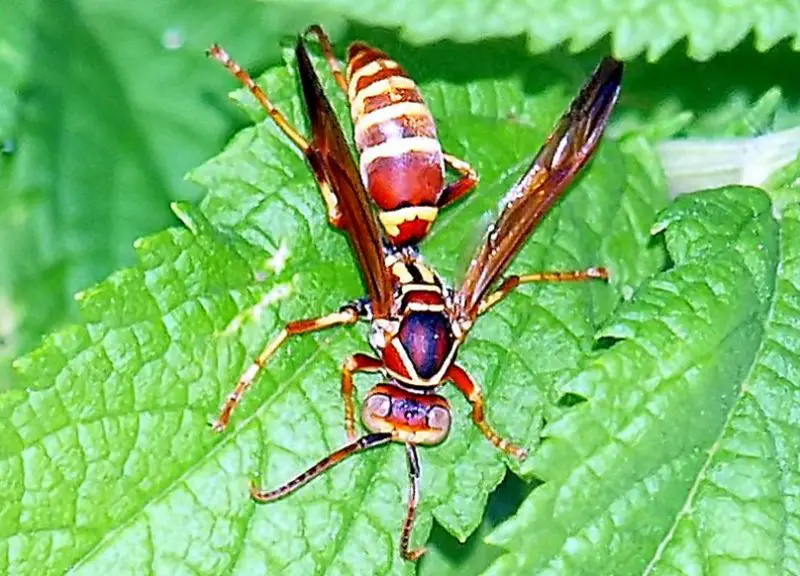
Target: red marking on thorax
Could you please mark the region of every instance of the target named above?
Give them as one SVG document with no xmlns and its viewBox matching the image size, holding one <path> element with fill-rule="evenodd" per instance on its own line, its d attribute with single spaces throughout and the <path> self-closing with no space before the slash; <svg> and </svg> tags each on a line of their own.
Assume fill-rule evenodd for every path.
<svg viewBox="0 0 800 576">
<path fill-rule="evenodd" d="M 442 296 L 439 292 L 427 291 L 419 291 L 413 290 L 415 291 L 409 291 L 405 296 L 404 301 L 407 305 L 412 302 L 417 304 L 428 305 L 444 305 L 444 300 Z"/>
<path fill-rule="evenodd" d="M 449 358 L 455 342 L 451 330 L 451 326 L 446 316 L 441 312 L 414 311 L 406 314 L 402 321 L 397 335 L 417 374 L 424 381 L 431 380 L 442 370 Z"/>
</svg>

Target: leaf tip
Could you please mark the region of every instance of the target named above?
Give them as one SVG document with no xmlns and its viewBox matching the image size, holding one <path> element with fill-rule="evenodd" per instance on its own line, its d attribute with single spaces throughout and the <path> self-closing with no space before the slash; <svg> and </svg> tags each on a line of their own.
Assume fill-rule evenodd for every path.
<svg viewBox="0 0 800 576">
<path fill-rule="evenodd" d="M 610 348 L 613 343 L 617 341 L 633 338 L 636 335 L 630 325 L 620 322 L 621 323 L 610 324 L 597 331 L 594 338 L 595 342 L 602 348 Z"/>
<path fill-rule="evenodd" d="M 651 226 L 650 231 L 650 236 L 655 236 L 663 232 L 667 228 L 669 224 L 669 220 L 665 219 L 656 222 Z"/>
<path fill-rule="evenodd" d="M 620 293 L 624 301 L 628 301 L 632 299 L 635 293 L 635 288 L 629 284 L 625 284 L 620 286 Z"/>
<path fill-rule="evenodd" d="M 184 202 L 176 201 L 170 203 L 170 208 L 179 220 L 193 233 L 197 234 L 197 227 L 194 219 L 191 215 L 189 206 Z"/>
</svg>

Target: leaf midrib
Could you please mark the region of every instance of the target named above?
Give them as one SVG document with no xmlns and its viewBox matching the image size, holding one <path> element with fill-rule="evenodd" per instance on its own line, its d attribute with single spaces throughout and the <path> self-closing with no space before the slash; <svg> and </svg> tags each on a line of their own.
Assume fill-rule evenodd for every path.
<svg viewBox="0 0 800 576">
<path fill-rule="evenodd" d="M 688 369 L 704 360 L 706 360 L 713 357 L 716 352 L 716 348 L 709 350 L 705 355 L 694 357 L 691 365 L 679 372 L 674 373 L 676 377 L 680 375 L 685 374 Z M 743 327 L 752 322 L 753 316 L 749 315 L 743 318 L 740 322 L 733 326 L 726 336 L 720 342 L 720 344 L 724 342 Z M 734 401 L 724 424 L 721 428 L 720 433 L 715 441 L 714 445 L 717 445 L 719 440 L 725 429 L 733 412 L 735 412 L 736 405 L 736 401 Z M 708 459 L 699 473 L 698 471 L 698 479 L 702 476 L 701 472 L 706 469 Z M 583 460 L 588 460 L 591 456 L 596 454 L 598 450 L 594 450 L 591 454 L 586 456 Z M 608 510 L 608 505 L 601 510 L 604 512 Z M 614 492 L 615 496 L 619 496 L 620 492 Z M 642 573 L 645 576 L 650 573 L 646 571 Z M 675 523 L 676 525 L 680 518 L 677 518 Z M 571 532 L 565 530 L 566 534 Z M 740 396 L 737 395 L 737 401 Z M 626 423 L 631 422 L 628 419 Z M 743 378 L 743 382 L 747 379 Z"/>
<path fill-rule="evenodd" d="M 754 354 L 747 374 L 743 377 L 735 398 L 731 405 L 725 420 L 694 481 L 681 508 L 677 514 L 674 522 L 656 549 L 650 561 L 642 572 L 642 576 L 648 576 L 653 573 L 666 548 L 672 540 L 680 522 L 684 518 L 690 513 L 701 482 L 706 477 L 706 473 L 720 447 L 722 439 L 729 429 L 734 415 L 752 379 L 753 373 L 761 364 L 762 350 L 767 340 L 768 328 L 772 325 L 779 294 L 778 284 L 783 252 L 783 226 L 777 226 L 777 242 L 775 280 L 770 297 L 770 303 L 762 327 L 761 344 Z M 786 469 L 778 464 L 782 483 L 786 482 Z M 782 523 L 783 529 L 782 544 L 787 534 L 786 518 L 784 514 Z M 775 437 L 767 427 L 766 432 L 775 448 Z M 782 555 L 784 562 L 786 557 L 784 544 Z M 772 419 L 765 415 L 765 419 L 771 424 Z M 783 497 L 784 509 L 788 508 Z M 758 400 L 754 395 L 754 400 L 758 404 Z M 739 231 L 744 230 L 744 225 Z"/>
<path fill-rule="evenodd" d="M 278 398 L 289 388 L 296 384 L 295 380 L 303 374 L 310 363 L 314 362 L 320 354 L 326 353 L 322 346 L 318 346 L 308 359 L 299 365 L 293 372 L 291 376 L 285 380 L 283 386 L 279 385 L 271 396 L 267 399 L 250 415 L 240 420 L 238 425 L 232 426 L 225 431 L 221 440 L 208 451 L 204 453 L 193 463 L 160 490 L 145 500 L 140 500 L 142 506 L 122 522 L 109 531 L 71 567 L 70 574 L 74 572 L 89 561 L 120 533 L 135 523 L 148 506 L 160 501 L 170 493 L 174 487 L 184 482 L 193 473 L 208 462 L 216 453 L 228 447 L 230 442 L 235 441 L 241 431 L 249 426 L 250 422 L 271 404 L 273 400 Z M 208 434 L 214 434 L 209 428 Z M 249 523 L 245 529 L 249 530 Z"/>
</svg>

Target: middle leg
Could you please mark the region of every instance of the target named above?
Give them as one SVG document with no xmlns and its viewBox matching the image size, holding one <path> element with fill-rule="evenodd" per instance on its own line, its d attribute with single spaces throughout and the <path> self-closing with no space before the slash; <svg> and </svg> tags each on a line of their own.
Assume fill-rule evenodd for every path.
<svg viewBox="0 0 800 576">
<path fill-rule="evenodd" d="M 334 326 L 347 325 L 356 323 L 360 317 L 358 311 L 351 307 L 345 307 L 340 311 L 317 318 L 288 322 L 278 335 L 271 340 L 253 362 L 240 377 L 234 389 L 229 395 L 221 410 L 217 421 L 212 424 L 213 429 L 219 432 L 225 429 L 229 422 L 232 414 L 245 394 L 253 384 L 260 372 L 266 365 L 268 361 L 281 345 L 290 337 L 326 329 Z"/>
</svg>

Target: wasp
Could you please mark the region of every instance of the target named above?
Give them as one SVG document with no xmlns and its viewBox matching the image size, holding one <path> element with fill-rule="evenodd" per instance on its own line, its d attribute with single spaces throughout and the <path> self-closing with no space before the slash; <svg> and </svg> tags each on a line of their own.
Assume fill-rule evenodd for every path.
<svg viewBox="0 0 800 576">
<path fill-rule="evenodd" d="M 336 82 L 348 99 L 354 130 L 354 139 L 359 155 L 359 171 L 363 185 L 378 208 L 378 217 L 388 242 L 397 247 L 416 245 L 427 235 L 441 208 L 454 202 L 472 190 L 479 181 L 478 175 L 468 163 L 443 151 L 434 119 L 418 87 L 402 66 L 383 52 L 364 43 L 356 42 L 348 48 L 345 74 L 336 58 L 330 41 L 321 27 L 313 25 L 305 33 L 316 35 Z M 256 95 L 278 126 L 300 149 L 307 153 L 309 144 L 269 102 L 267 98 Z M 248 88 L 253 89 L 253 82 L 225 53 L 219 46 L 213 46 L 210 51 L 212 56 L 224 63 Z M 339 226 L 338 197 L 329 187 L 321 184 L 320 188 L 328 209 L 329 219 L 334 226 Z M 446 165 L 457 172 L 460 176 L 450 183 L 446 181 Z"/>
<path fill-rule="evenodd" d="M 419 499 L 420 465 L 417 446 L 443 443 L 450 429 L 453 414 L 446 399 L 435 392 L 446 383 L 453 383 L 470 403 L 472 420 L 488 440 L 507 455 L 523 460 L 527 455 L 526 449 L 499 435 L 486 420 L 484 395 L 478 383 L 456 361 L 457 353 L 477 319 L 522 284 L 543 281 L 573 281 L 608 278 L 603 267 L 569 272 L 543 272 L 502 277 L 513 259 L 542 218 L 556 202 L 595 150 L 620 92 L 623 64 L 605 57 L 578 94 L 524 174 L 503 198 L 496 221 L 491 225 L 470 264 L 460 288 L 452 288 L 424 261 L 411 240 L 420 234 L 393 238 L 383 211 L 376 216 L 371 203 L 378 195 L 375 182 L 389 182 L 387 195 L 396 199 L 409 190 L 419 190 L 421 185 L 404 179 L 422 177 L 421 164 L 400 162 L 410 149 L 404 130 L 386 129 L 397 155 L 365 155 L 377 141 L 358 132 L 359 121 L 374 113 L 367 96 L 391 85 L 380 83 L 389 78 L 408 79 L 386 55 L 359 42 L 348 51 L 348 83 L 339 69 L 328 40 L 316 25 L 298 39 L 295 50 L 301 86 L 313 138 L 306 140 L 270 102 L 265 92 L 216 44 L 208 52 L 230 70 L 251 91 L 273 119 L 304 154 L 326 201 L 330 221 L 347 235 L 359 264 L 368 297 L 344 304 L 339 310 L 320 317 L 289 322 L 270 342 L 241 377 L 222 408 L 214 429 L 225 429 L 238 403 L 273 355 L 288 338 L 362 320 L 370 323 L 369 341 L 375 355 L 354 354 L 343 363 L 341 383 L 345 429 L 350 442 L 282 486 L 269 491 L 251 484 L 251 495 L 256 501 L 269 502 L 290 494 L 352 454 L 393 442 L 405 444 L 409 473 L 409 496 L 400 546 L 401 556 L 414 562 L 426 551 L 409 547 Z M 361 167 L 357 166 L 342 129 L 312 65 L 305 39 L 309 33 L 318 38 L 341 87 L 348 89 L 356 123 L 356 143 L 361 136 Z M 381 373 L 385 381 L 369 390 L 362 405 L 361 420 L 369 433 L 357 436 L 353 377 L 358 372 Z M 407 120 L 391 104 L 373 110 L 390 110 L 384 115 L 399 127 Z M 468 172 L 457 190 L 470 189 L 472 178 Z M 368 124 L 376 135 L 384 129 L 371 120 Z M 391 158 L 392 162 L 377 164 L 375 158 Z M 447 185 L 437 202 L 450 193 Z M 415 220 L 402 220 L 400 228 Z"/>
</svg>

